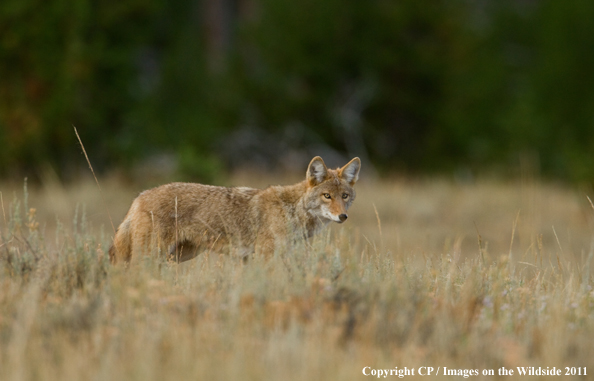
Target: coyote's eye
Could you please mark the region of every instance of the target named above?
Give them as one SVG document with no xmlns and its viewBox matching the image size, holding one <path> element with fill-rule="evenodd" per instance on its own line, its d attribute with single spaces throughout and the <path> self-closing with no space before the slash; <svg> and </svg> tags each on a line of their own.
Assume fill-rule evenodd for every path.
<svg viewBox="0 0 594 381">
<path fill-rule="evenodd" d="M 331 195 L 328 193 L 324 193 L 323 196 L 327 199 L 331 199 Z"/>
<path fill-rule="evenodd" d="M 343 192 L 342 197 L 344 200 L 348 199 L 349 195 L 348 193 L 344 193 Z"/>
</svg>

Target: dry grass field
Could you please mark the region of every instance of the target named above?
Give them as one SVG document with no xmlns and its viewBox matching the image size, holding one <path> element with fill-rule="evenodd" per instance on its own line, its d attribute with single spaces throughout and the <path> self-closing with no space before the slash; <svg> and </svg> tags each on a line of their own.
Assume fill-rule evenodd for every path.
<svg viewBox="0 0 594 381">
<path fill-rule="evenodd" d="M 491 369 L 496 376 L 502 366 L 517 373 L 517 367 L 537 367 L 587 373 L 586 380 L 594 375 L 594 271 L 594 211 L 584 191 L 529 179 L 507 182 L 485 181 L 463 184 L 438 179 L 381 181 L 362 180 L 348 221 L 307 244 L 267 260 L 255 258 L 247 264 L 228 256 L 209 252 L 179 266 L 148 257 L 127 270 L 111 267 L 105 254 L 113 233 L 107 210 L 117 228 L 132 199 L 143 188 L 108 179 L 101 180 L 105 203 L 92 179 L 66 187 L 50 178 L 41 186 L 24 189 L 23 184 L 0 184 L 2 207 L 0 218 L 0 380 L 162 380 L 167 379 L 218 380 L 358 380 L 378 377 L 362 375 L 376 369 L 413 369 L 416 378 L 430 367 L 444 379 L 460 379 L 475 369 L 482 379 Z M 245 175 L 231 179 L 230 184 L 260 187 L 278 181 Z"/>
</svg>

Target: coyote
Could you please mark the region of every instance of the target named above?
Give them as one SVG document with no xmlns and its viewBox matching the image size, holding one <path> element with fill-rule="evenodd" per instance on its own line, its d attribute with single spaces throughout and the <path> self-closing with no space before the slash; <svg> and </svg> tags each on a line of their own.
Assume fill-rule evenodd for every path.
<svg viewBox="0 0 594 381">
<path fill-rule="evenodd" d="M 357 156 L 344 166 L 335 170 L 328 169 L 320 156 L 312 158 L 307 170 L 305 180 L 297 184 L 285 186 L 273 186 L 263 189 L 240 187 L 231 188 L 193 183 L 171 183 L 144 191 L 134 200 L 124 220 L 118 228 L 109 252 L 112 263 L 130 261 L 133 256 L 153 250 L 157 250 L 171 260 L 182 262 L 194 258 L 203 250 L 226 245 L 244 258 L 255 252 L 268 256 L 294 242 L 298 239 L 311 237 L 332 221 L 342 223 L 348 218 L 347 211 L 355 199 L 356 194 L 353 188 L 358 179 L 361 163 Z"/>
</svg>

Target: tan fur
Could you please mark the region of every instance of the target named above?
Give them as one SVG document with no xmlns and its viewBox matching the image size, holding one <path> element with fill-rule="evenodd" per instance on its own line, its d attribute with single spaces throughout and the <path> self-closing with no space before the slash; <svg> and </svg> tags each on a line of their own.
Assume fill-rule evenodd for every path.
<svg viewBox="0 0 594 381">
<path fill-rule="evenodd" d="M 335 170 L 327 169 L 321 157 L 316 157 L 309 164 L 305 180 L 297 184 L 285 186 L 273 186 L 263 189 L 240 187 L 231 188 L 190 183 L 171 183 L 142 192 L 133 202 L 124 220 L 119 227 L 114 238 L 114 243 L 109 252 L 112 262 L 129 262 L 134 256 L 156 250 L 179 262 L 192 259 L 205 249 L 228 247 L 242 257 L 258 252 L 269 255 L 301 238 L 311 237 L 331 221 L 342 222 L 348 217 L 346 213 L 356 196 L 353 186 L 357 181 L 360 168 L 360 158 L 355 158 L 343 167 Z"/>
</svg>

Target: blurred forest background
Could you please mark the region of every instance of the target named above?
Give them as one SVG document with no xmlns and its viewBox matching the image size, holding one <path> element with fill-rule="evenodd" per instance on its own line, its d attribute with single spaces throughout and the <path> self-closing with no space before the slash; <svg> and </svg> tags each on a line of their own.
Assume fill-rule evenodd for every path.
<svg viewBox="0 0 594 381">
<path fill-rule="evenodd" d="M 162 166 L 190 178 L 208 181 L 220 170 L 245 165 L 264 166 L 270 169 L 302 168 L 315 153 L 337 158 L 358 155 L 381 171 L 454 173 L 471 174 L 481 170 L 509 173 L 523 161 L 547 177 L 591 183 L 594 177 L 594 2 L 590 0 L 339 0 L 131 0 L 107 1 L 85 0 L 3 0 L 0 4 L 0 176 L 15 177 L 39 174 L 40 168 L 51 167 L 65 180 L 87 167 L 72 127 L 76 125 L 96 170 L 105 172 L 116 168 L 128 171 L 145 162 L 156 170 Z"/>
</svg>

